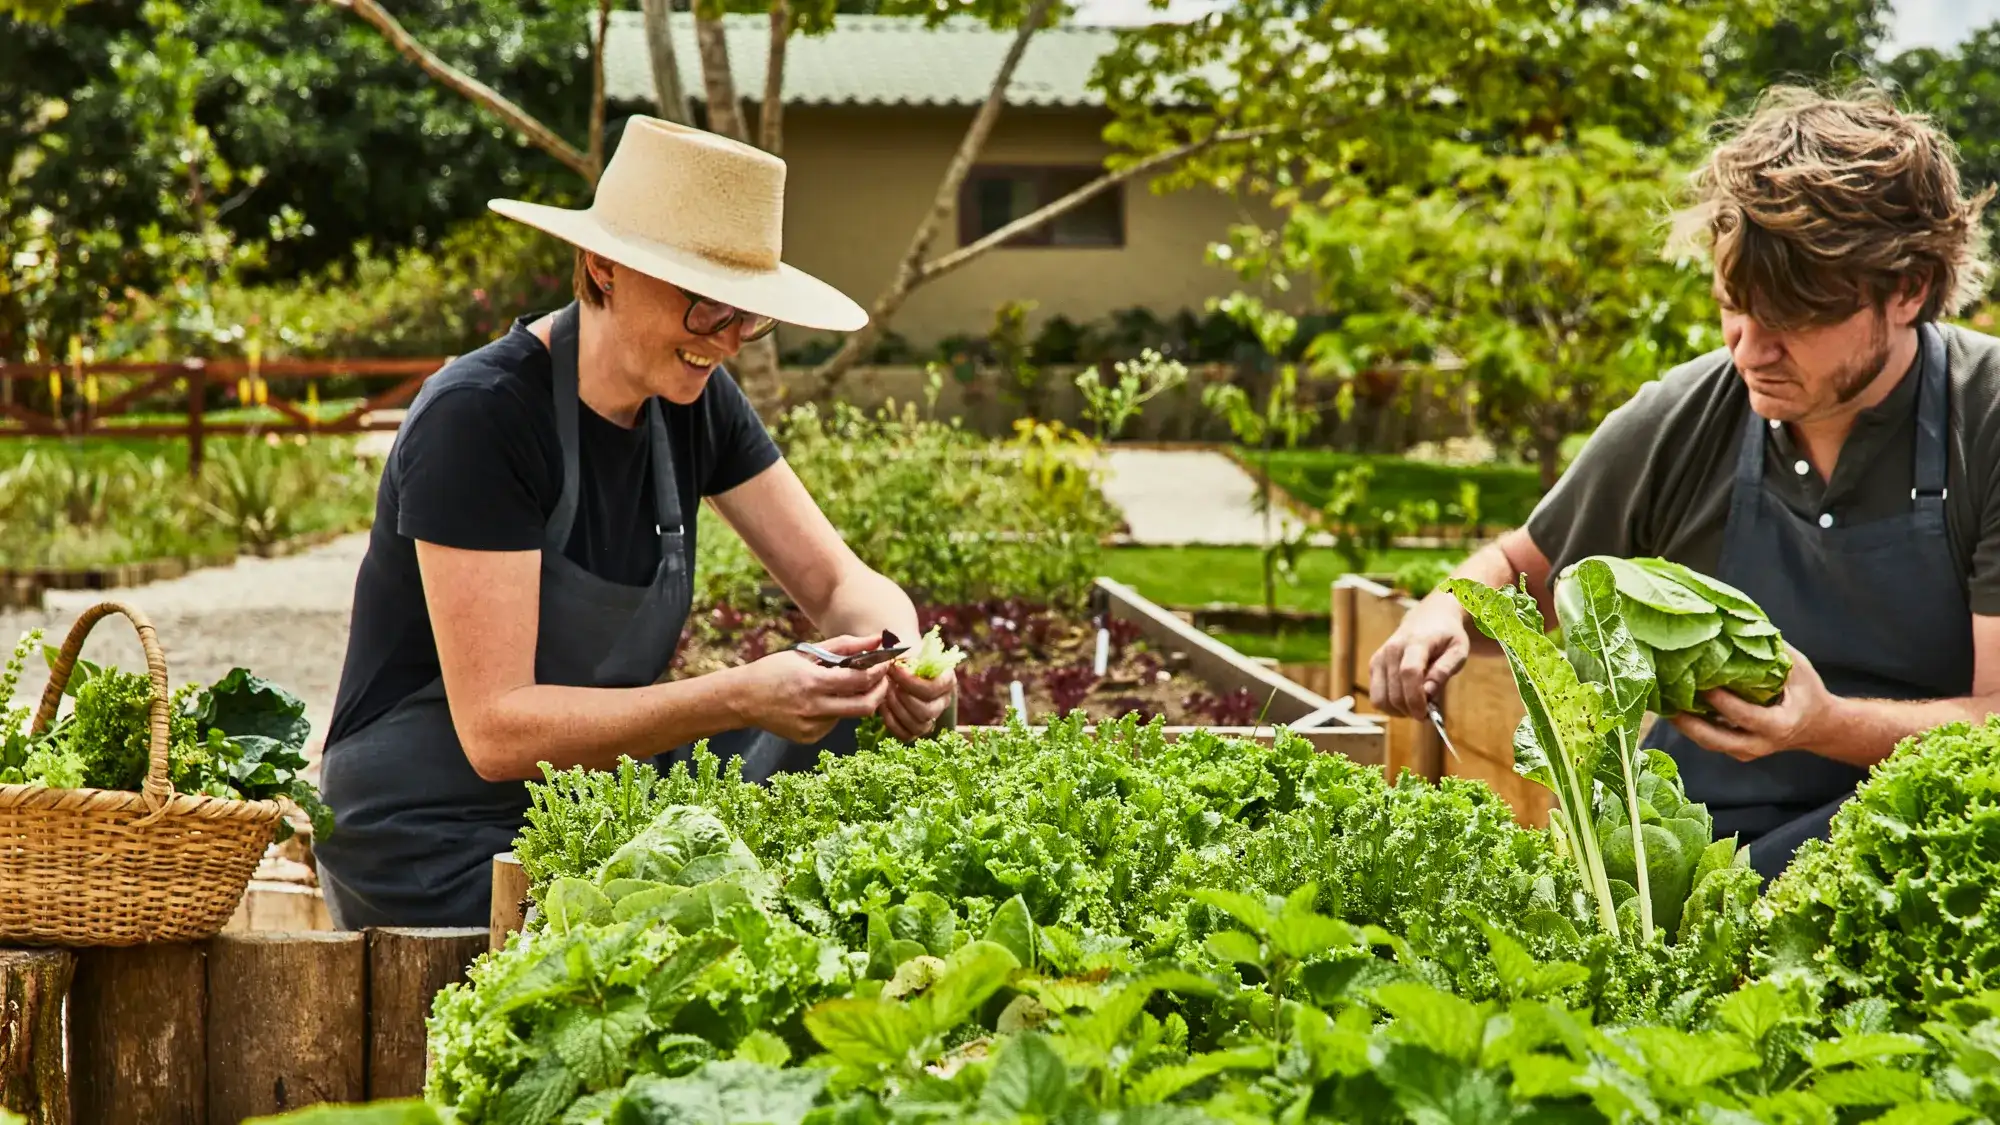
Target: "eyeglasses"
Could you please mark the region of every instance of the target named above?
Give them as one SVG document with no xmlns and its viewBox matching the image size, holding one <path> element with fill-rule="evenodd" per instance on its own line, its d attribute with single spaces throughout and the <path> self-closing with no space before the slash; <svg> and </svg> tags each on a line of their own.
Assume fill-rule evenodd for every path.
<svg viewBox="0 0 2000 1125">
<path fill-rule="evenodd" d="M 695 335 L 706 336 L 718 333 L 740 319 L 743 325 L 739 339 L 745 343 L 759 339 L 771 332 L 777 324 L 774 318 L 741 310 L 731 305 L 711 299 L 677 286 L 690 303 L 684 317 L 684 326 L 688 332 Z"/>
</svg>

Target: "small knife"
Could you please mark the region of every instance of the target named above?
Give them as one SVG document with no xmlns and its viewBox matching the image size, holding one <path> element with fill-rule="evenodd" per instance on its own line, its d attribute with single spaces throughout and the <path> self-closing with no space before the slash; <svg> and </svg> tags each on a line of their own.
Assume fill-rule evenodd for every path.
<svg viewBox="0 0 2000 1125">
<path fill-rule="evenodd" d="M 1429 717 L 1436 731 L 1446 748 L 1453 758 L 1460 757 L 1446 731 L 1444 719 L 1438 706 L 1434 701 L 1427 700 L 1427 709 Z"/>
</svg>

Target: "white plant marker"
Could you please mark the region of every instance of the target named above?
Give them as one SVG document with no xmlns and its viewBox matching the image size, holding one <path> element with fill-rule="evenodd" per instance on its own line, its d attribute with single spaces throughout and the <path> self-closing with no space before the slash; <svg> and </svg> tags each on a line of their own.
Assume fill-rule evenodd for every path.
<svg viewBox="0 0 2000 1125">
<path fill-rule="evenodd" d="M 1010 698 L 1012 707 L 1025 723 L 1027 716 L 1023 686 L 1020 680 L 1012 680 L 1010 684 Z"/>
<path fill-rule="evenodd" d="M 1100 627 L 1097 633 L 1094 666 L 1094 674 L 1101 678 L 1107 674 L 1108 666 L 1110 637 L 1108 628 Z"/>
</svg>

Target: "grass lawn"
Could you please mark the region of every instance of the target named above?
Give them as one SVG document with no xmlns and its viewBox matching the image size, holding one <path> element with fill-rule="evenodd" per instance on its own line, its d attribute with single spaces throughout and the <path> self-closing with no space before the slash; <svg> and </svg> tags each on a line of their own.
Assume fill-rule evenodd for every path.
<svg viewBox="0 0 2000 1125">
<path fill-rule="evenodd" d="M 1275 659 L 1283 663 L 1325 663 L 1330 659 L 1331 637 L 1325 629 L 1295 629 L 1283 631 L 1276 635 L 1249 633 L 1223 632 L 1211 634 L 1218 640 L 1246 656 Z"/>
<path fill-rule="evenodd" d="M 1325 504 L 1335 473 L 1365 462 L 1374 468 L 1369 497 L 1379 506 L 1392 509 L 1404 501 L 1434 500 L 1443 505 L 1457 502 L 1461 482 L 1472 481 L 1479 485 L 1483 524 L 1492 527 L 1518 526 L 1525 521 L 1541 495 L 1538 473 L 1532 466 L 1496 465 L 1460 466 L 1417 461 L 1387 455 L 1357 454 L 1322 450 L 1276 451 L 1272 456 L 1272 479 L 1302 502 L 1316 508 Z"/>
<path fill-rule="evenodd" d="M 1192 607 L 1214 602 L 1248 605 L 1263 604 L 1262 557 L 1259 547 L 1195 546 L 1189 547 L 1123 547 L 1105 551 L 1101 573 L 1133 587 L 1150 600 L 1166 606 Z M 1346 570 L 1338 555 L 1330 549 L 1302 550 L 1291 584 L 1280 579 L 1276 590 L 1278 607 L 1321 613 L 1329 612 L 1329 586 Z M 1410 561 L 1438 559 L 1451 563 L 1464 556 L 1462 551 L 1400 549 L 1382 553 L 1370 561 L 1370 571 L 1390 572 Z"/>
</svg>

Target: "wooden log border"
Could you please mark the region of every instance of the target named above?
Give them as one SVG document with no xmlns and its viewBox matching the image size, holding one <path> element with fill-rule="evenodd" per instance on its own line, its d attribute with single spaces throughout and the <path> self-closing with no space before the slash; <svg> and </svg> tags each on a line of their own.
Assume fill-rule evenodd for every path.
<svg viewBox="0 0 2000 1125">
<path fill-rule="evenodd" d="M 332 1102 L 420 1094 L 428 1059 L 424 1025 L 438 990 L 459 981 L 488 944 L 487 929 L 374 929 L 357 932 L 227 934 L 202 942 L 65 950 L 0 950 L 0 987 L 18 1008 L 0 1028 L 0 1108 L 28 1114 L 35 1123 L 172 1122 L 176 1125 L 239 1125 L 245 1116 Z"/>
</svg>

